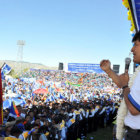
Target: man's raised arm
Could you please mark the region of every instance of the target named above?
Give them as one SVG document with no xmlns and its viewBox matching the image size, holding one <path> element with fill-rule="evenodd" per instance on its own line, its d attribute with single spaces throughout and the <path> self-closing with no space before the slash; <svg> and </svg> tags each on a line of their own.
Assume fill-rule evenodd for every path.
<svg viewBox="0 0 140 140">
<path fill-rule="evenodd" d="M 104 72 L 108 74 L 108 75 L 119 88 L 123 87 L 122 86 L 120 76 L 117 75 L 111 68 L 111 64 L 109 60 L 103 60 L 100 62 L 100 66 L 103 71 L 106 71 Z"/>
</svg>

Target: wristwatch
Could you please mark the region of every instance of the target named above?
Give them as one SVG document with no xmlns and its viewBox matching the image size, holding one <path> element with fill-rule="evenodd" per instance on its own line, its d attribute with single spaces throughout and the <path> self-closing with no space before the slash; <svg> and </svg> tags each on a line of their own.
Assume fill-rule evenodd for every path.
<svg viewBox="0 0 140 140">
<path fill-rule="evenodd" d="M 129 86 L 127 85 L 126 85 L 122 87 L 123 90 Z"/>
</svg>

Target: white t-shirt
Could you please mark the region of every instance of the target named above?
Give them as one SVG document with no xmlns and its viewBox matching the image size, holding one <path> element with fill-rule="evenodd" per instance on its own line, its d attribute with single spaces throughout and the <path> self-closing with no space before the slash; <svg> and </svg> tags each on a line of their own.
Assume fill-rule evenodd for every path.
<svg viewBox="0 0 140 140">
<path fill-rule="evenodd" d="M 128 98 L 129 100 L 134 106 L 136 108 L 140 111 L 140 71 L 134 81 L 132 88 L 130 90 L 130 94 L 128 94 Z M 133 129 L 140 129 L 140 114 L 136 115 L 135 116 L 130 113 L 128 109 L 128 113 L 125 118 L 124 122 L 126 126 L 128 126 Z"/>
</svg>

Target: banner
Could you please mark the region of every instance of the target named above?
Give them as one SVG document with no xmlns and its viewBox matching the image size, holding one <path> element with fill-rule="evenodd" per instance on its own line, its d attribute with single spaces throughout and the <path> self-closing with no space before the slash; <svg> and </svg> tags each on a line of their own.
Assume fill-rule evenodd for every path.
<svg viewBox="0 0 140 140">
<path fill-rule="evenodd" d="M 93 73 L 103 73 L 105 72 L 101 69 L 99 64 L 95 64 L 81 63 L 68 63 L 68 71 L 73 72 L 86 73 L 86 72 L 90 73 L 88 72 Z"/>
</svg>

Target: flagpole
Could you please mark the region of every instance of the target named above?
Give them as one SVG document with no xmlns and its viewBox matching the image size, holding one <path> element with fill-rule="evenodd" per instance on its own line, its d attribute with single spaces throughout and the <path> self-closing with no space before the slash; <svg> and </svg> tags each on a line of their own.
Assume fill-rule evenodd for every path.
<svg viewBox="0 0 140 140">
<path fill-rule="evenodd" d="M 4 62 L 1 68 L 1 70 L 6 63 Z"/>
<path fill-rule="evenodd" d="M 3 122 L 3 105 L 2 92 L 2 83 L 1 72 L 1 68 L 0 71 L 0 123 L 2 126 Z"/>
</svg>

